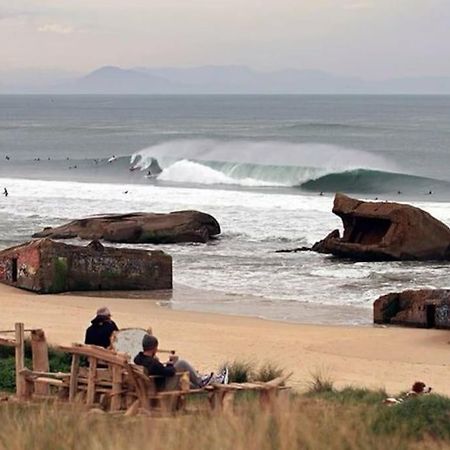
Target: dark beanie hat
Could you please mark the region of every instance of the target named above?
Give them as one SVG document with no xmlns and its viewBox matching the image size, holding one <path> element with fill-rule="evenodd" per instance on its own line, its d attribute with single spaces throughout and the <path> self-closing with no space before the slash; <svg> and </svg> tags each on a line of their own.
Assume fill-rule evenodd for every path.
<svg viewBox="0 0 450 450">
<path fill-rule="evenodd" d="M 147 350 L 151 350 L 155 349 L 158 345 L 158 341 L 156 337 L 152 336 L 153 335 L 145 334 L 142 340 L 142 346 L 144 351 Z"/>
</svg>

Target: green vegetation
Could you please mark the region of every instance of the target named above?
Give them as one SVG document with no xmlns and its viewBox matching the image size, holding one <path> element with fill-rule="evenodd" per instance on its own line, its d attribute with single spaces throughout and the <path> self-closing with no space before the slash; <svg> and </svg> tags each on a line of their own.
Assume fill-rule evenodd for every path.
<svg viewBox="0 0 450 450">
<path fill-rule="evenodd" d="M 67 272 L 68 274 L 67 258 L 63 257 L 56 257 L 54 263 L 54 275 L 53 282 L 51 288 L 51 292 L 59 292 L 63 291 L 67 289 Z"/>
<path fill-rule="evenodd" d="M 322 371 L 316 372 L 311 374 L 312 379 L 309 384 L 309 393 L 323 394 L 324 393 L 330 393 L 334 392 L 334 388 L 332 379 L 328 375 Z"/>
<path fill-rule="evenodd" d="M 15 350 L 13 347 L 6 347 L 0 346 L 0 391 L 11 392 L 15 390 L 15 358 L 14 354 Z M 49 349 L 49 359 L 50 371 L 55 372 L 70 372 L 71 360 L 70 356 L 51 347 Z M 25 341 L 25 366 L 31 368 L 32 364 L 31 346 L 29 341 Z"/>
</svg>

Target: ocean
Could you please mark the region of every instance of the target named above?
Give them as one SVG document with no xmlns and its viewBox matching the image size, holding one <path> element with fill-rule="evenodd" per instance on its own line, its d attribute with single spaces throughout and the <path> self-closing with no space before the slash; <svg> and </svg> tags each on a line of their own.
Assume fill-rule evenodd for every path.
<svg viewBox="0 0 450 450">
<path fill-rule="evenodd" d="M 319 312 L 315 321 L 312 311 L 346 309 L 343 315 L 336 314 L 337 323 L 369 324 L 373 300 L 385 293 L 409 288 L 450 287 L 449 265 L 442 262 L 387 262 L 355 263 L 309 252 L 275 253 L 279 250 L 311 245 L 336 228 L 343 229 L 339 219 L 331 213 L 334 192 L 344 192 L 357 198 L 402 201 L 418 206 L 450 226 L 450 96 L 325 96 L 0 96 L 0 192 L 6 187 L 10 195 L 0 197 L 0 249 L 22 242 L 39 229 L 91 214 L 139 211 L 165 212 L 183 209 L 197 209 L 214 215 L 222 226 L 222 237 L 209 243 L 159 246 L 174 257 L 174 283 L 212 293 L 210 301 L 207 294 L 171 300 L 169 307 L 231 313 L 244 313 L 271 319 L 324 322 Z"/>
</svg>

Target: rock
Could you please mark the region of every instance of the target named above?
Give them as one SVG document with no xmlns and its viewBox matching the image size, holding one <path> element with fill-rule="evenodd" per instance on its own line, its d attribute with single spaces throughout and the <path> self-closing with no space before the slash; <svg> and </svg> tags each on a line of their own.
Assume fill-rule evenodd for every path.
<svg viewBox="0 0 450 450">
<path fill-rule="evenodd" d="M 381 296 L 374 302 L 373 309 L 374 324 L 389 324 L 400 325 L 424 328 L 433 328 L 450 329 L 450 289 L 425 289 L 421 290 L 407 290 L 400 293 L 391 293 Z"/>
<path fill-rule="evenodd" d="M 307 251 L 311 251 L 313 249 L 310 247 L 302 246 L 304 247 L 300 247 L 291 249 L 284 249 L 276 250 L 275 253 L 294 253 Z"/>
<path fill-rule="evenodd" d="M 320 253 L 328 253 L 327 248 L 328 242 L 331 240 L 340 238 L 339 230 L 335 229 L 337 230 L 334 230 L 330 233 L 322 240 L 317 242 L 312 246 L 311 250 Z"/>
<path fill-rule="evenodd" d="M 33 234 L 34 238 L 48 237 L 55 239 L 62 239 L 78 237 L 82 239 L 102 239 L 112 242 L 135 243 L 155 243 L 153 244 L 188 242 L 206 242 L 221 232 L 219 223 L 211 215 L 196 211 L 178 211 L 166 214 L 148 213 L 135 213 L 97 216 L 76 220 L 62 226 L 53 228 L 47 227 L 40 232 Z"/>
<path fill-rule="evenodd" d="M 365 202 L 337 193 L 334 200 L 333 212 L 343 220 L 344 233 L 341 239 L 338 229 L 334 231 L 323 240 L 318 242 L 313 246 L 313 250 L 320 252 L 361 261 L 381 260 L 450 260 L 450 230 L 447 226 L 424 211 L 420 209 L 409 205 L 390 202 Z"/>
</svg>

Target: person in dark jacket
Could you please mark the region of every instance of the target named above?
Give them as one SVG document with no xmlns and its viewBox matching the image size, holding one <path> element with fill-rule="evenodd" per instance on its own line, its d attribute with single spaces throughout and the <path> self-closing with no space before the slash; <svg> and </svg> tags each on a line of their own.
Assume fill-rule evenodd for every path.
<svg viewBox="0 0 450 450">
<path fill-rule="evenodd" d="M 85 340 L 85 344 L 100 346 L 105 348 L 109 348 L 111 344 L 111 337 L 114 331 L 118 331 L 118 328 L 114 321 L 111 318 L 111 314 L 110 310 L 106 307 L 102 307 L 97 310 L 96 317 L 91 321 L 91 325 L 89 327 L 86 331 Z"/>
<path fill-rule="evenodd" d="M 192 388 L 199 388 L 204 386 L 211 382 L 224 383 L 228 382 L 228 371 L 226 368 L 226 374 L 216 376 L 212 373 L 202 378 L 195 369 L 186 361 L 175 358 L 163 365 L 156 356 L 158 349 L 158 342 L 157 338 L 148 334 L 143 337 L 142 345 L 144 349 L 134 359 L 135 364 L 143 366 L 146 374 L 150 376 L 154 376 L 161 377 L 155 379 L 156 388 L 160 390 L 166 387 L 166 382 L 174 376 L 178 372 L 189 372 L 190 384 Z"/>
</svg>

